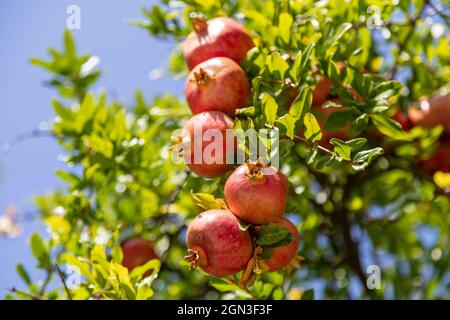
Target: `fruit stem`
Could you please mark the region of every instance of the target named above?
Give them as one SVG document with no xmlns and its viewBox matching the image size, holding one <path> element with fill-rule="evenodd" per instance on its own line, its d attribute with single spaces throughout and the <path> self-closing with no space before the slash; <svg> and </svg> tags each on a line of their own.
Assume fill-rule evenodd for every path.
<svg viewBox="0 0 450 320">
<path fill-rule="evenodd" d="M 207 33 L 208 25 L 206 20 L 201 16 L 197 16 L 197 17 L 192 18 L 191 22 L 192 24 L 192 26 L 196 34 L 199 36 L 205 35 Z"/>
<path fill-rule="evenodd" d="M 197 251 L 190 249 L 188 249 L 188 255 L 183 257 L 190 262 L 189 270 L 192 270 L 198 267 L 199 263 L 199 255 Z"/>
</svg>

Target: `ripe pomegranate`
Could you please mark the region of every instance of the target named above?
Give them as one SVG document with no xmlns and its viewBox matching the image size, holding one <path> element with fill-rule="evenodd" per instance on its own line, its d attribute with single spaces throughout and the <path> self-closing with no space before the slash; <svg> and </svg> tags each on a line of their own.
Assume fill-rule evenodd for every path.
<svg viewBox="0 0 450 320">
<path fill-rule="evenodd" d="M 430 174 L 434 174 L 435 172 L 440 171 L 450 173 L 450 143 L 443 143 L 441 142 L 438 149 L 436 153 L 435 153 L 428 159 L 420 162 L 419 165 L 421 169 Z"/>
<path fill-rule="evenodd" d="M 322 75 L 322 80 L 318 83 L 313 91 L 312 96 L 312 106 L 316 106 L 314 107 L 320 106 L 327 101 L 332 83 L 329 78 L 325 77 L 327 76 Z"/>
<path fill-rule="evenodd" d="M 209 210 L 200 214 L 192 221 L 187 230 L 186 238 L 188 254 L 185 258 L 191 262 L 191 269 L 200 266 L 205 272 L 218 277 L 222 277 L 236 273 L 244 269 L 251 258 L 253 254 L 253 244 L 248 231 L 241 231 L 236 217 L 229 210 Z"/>
<path fill-rule="evenodd" d="M 206 111 L 221 111 L 233 116 L 236 109 L 244 107 L 249 97 L 250 93 L 249 83 L 246 74 L 239 65 L 229 58 L 217 57 L 203 62 L 195 67 L 191 72 L 188 77 L 185 88 L 186 98 L 192 112 L 196 114 Z"/>
<path fill-rule="evenodd" d="M 248 223 L 259 225 L 266 224 L 279 220 L 283 215 L 286 205 L 286 201 L 288 188 L 287 181 L 283 174 L 273 167 L 266 166 L 259 161 L 255 163 L 249 162 L 238 167 L 231 175 L 225 183 L 224 192 L 226 201 L 231 211 L 237 216 Z"/>
<path fill-rule="evenodd" d="M 422 127 L 427 128 L 432 128 L 438 125 L 443 125 L 445 130 L 450 134 L 450 94 L 438 94 L 428 100 L 425 98 L 421 99 L 420 109 L 411 108 L 408 112 L 409 117 L 413 125 Z"/>
<path fill-rule="evenodd" d="M 400 123 L 404 131 L 407 131 L 411 129 L 411 126 L 409 118 L 400 110 L 398 108 L 392 117 L 392 119 Z"/>
<path fill-rule="evenodd" d="M 289 243 L 283 246 L 273 248 L 271 258 L 264 260 L 265 264 L 269 267 L 269 272 L 275 271 L 280 269 L 284 267 L 289 264 L 291 260 L 295 257 L 298 250 L 299 244 L 299 234 L 296 227 L 292 222 L 285 218 L 283 218 L 274 223 L 281 226 L 287 228 L 289 232 L 293 235 L 294 239 Z"/>
<path fill-rule="evenodd" d="M 232 129 L 234 124 L 232 119 L 224 113 L 219 111 L 210 111 L 201 113 L 192 117 L 184 126 L 179 137 L 177 137 L 181 153 L 191 170 L 200 176 L 211 178 L 219 177 L 229 170 L 230 166 L 226 160 L 228 153 L 234 153 L 236 146 L 235 140 L 232 146 L 227 146 L 227 129 Z M 211 137 L 207 136 L 211 133 Z"/>
<path fill-rule="evenodd" d="M 314 108 L 313 111 L 322 130 L 322 138 L 319 143 L 322 146 L 328 148 L 332 147 L 330 141 L 333 137 L 342 140 L 348 140 L 348 133 L 351 127 L 348 122 L 342 129 L 335 131 L 328 131 L 324 129 L 327 120 L 331 113 L 335 111 L 340 112 L 333 108 Z M 340 103 L 339 98 L 329 99 L 336 102 L 336 103 Z"/>
<path fill-rule="evenodd" d="M 241 24 L 230 18 L 226 17 L 218 17 L 207 21 L 201 17 L 197 17 L 192 20 L 194 31 L 189 34 L 184 44 L 184 55 L 188 66 L 190 70 L 202 62 L 215 57 L 227 57 L 238 63 L 244 58 L 248 50 L 254 47 L 254 43 L 245 29 Z"/>
<path fill-rule="evenodd" d="M 123 258 L 122 265 L 126 267 L 130 271 L 136 267 L 144 264 L 153 259 L 159 259 L 155 252 L 152 243 L 141 238 L 136 237 L 125 240 L 121 243 L 121 247 L 123 252 Z"/>
</svg>

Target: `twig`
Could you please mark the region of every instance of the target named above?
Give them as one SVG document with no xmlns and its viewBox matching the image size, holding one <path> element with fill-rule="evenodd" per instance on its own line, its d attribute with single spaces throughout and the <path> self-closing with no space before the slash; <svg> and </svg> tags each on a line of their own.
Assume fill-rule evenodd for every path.
<svg viewBox="0 0 450 320">
<path fill-rule="evenodd" d="M 55 268 L 58 274 L 60 279 L 63 284 L 65 291 L 69 300 L 73 300 L 73 297 L 67 285 L 64 274 L 63 273 L 58 265 L 59 264 L 55 264 Z"/>
<path fill-rule="evenodd" d="M 421 17 L 422 13 L 423 13 L 426 6 L 429 2 L 430 1 L 426 0 L 425 1 L 423 5 L 419 11 L 416 17 L 411 20 L 411 25 L 409 30 L 404 39 L 399 45 L 398 51 L 400 55 L 405 49 L 406 49 L 407 45 L 415 30 L 415 29 L 417 22 Z M 398 57 L 395 61 L 395 62 L 390 75 L 390 79 L 394 79 L 398 71 L 399 64 L 398 63 Z"/>
<path fill-rule="evenodd" d="M 170 195 L 166 202 L 166 207 L 165 211 L 166 215 L 168 214 L 170 209 L 170 205 L 175 201 L 190 175 L 191 170 L 186 170 L 185 172 L 185 176 L 176 187 Z"/>
<path fill-rule="evenodd" d="M 3 152 L 9 152 L 15 145 L 24 141 L 41 137 L 55 137 L 55 136 L 50 130 L 46 130 L 36 129 L 31 131 L 23 133 L 22 133 L 11 139 L 6 142 L 3 147 Z"/>
<path fill-rule="evenodd" d="M 322 150 L 321 151 L 326 153 L 333 157 L 336 157 L 337 155 L 336 153 L 326 148 L 321 146 L 322 145 L 317 144 L 317 146 L 318 150 Z M 314 143 L 309 142 L 307 139 L 297 135 L 294 135 L 294 140 L 301 141 L 312 145 Z"/>
<path fill-rule="evenodd" d="M 34 293 L 27 292 L 17 289 L 14 287 L 13 287 L 8 290 L 12 293 L 15 293 L 26 296 L 32 299 L 33 300 L 47 300 L 46 298 L 40 295 L 32 294 Z"/>
</svg>

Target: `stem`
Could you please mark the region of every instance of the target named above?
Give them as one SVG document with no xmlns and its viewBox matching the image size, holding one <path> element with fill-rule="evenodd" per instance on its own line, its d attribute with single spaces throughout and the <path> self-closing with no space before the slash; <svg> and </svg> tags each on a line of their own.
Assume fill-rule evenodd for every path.
<svg viewBox="0 0 450 320">
<path fill-rule="evenodd" d="M 8 290 L 12 293 L 15 293 L 26 296 L 32 299 L 33 300 L 47 300 L 46 298 L 41 296 L 42 295 L 37 295 L 32 293 L 23 291 L 15 288 L 15 287 L 12 288 Z"/>
<path fill-rule="evenodd" d="M 165 212 L 167 216 L 169 214 L 170 206 L 176 199 L 181 191 L 190 175 L 191 171 L 190 170 L 186 170 L 185 173 L 185 177 L 180 181 L 169 197 L 166 202 L 166 207 Z"/>
<path fill-rule="evenodd" d="M 57 264 L 55 264 L 55 268 L 61 281 L 62 282 L 66 293 L 69 300 L 73 300 L 72 294 L 71 293 L 69 289 L 65 280 L 65 277 L 63 273 Z"/>
</svg>

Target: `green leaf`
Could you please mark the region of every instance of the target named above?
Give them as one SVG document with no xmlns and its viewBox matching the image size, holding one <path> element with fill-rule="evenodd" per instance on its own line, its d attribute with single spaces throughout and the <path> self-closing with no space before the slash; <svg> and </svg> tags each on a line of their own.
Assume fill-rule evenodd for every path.
<svg viewBox="0 0 450 320">
<path fill-rule="evenodd" d="M 306 139 L 310 142 L 320 141 L 322 139 L 322 135 L 320 127 L 314 115 L 309 112 L 305 114 L 304 118 L 305 132 L 304 134 Z"/>
<path fill-rule="evenodd" d="M 39 262 L 40 267 L 45 268 L 49 267 L 51 263 L 50 260 L 50 256 L 47 247 L 44 243 L 40 235 L 36 233 L 34 233 L 31 237 L 30 242 L 31 250 L 34 256 Z"/>
<path fill-rule="evenodd" d="M 273 245 L 281 241 L 287 237 L 289 237 L 290 233 L 287 228 L 272 223 L 270 224 L 260 226 L 260 228 L 255 242 L 259 245 L 264 246 L 268 246 Z"/>
<path fill-rule="evenodd" d="M 16 270 L 19 275 L 24 282 L 25 282 L 29 287 L 32 283 L 31 279 L 28 273 L 23 265 L 23 264 L 20 263 L 16 265 Z"/>
<path fill-rule="evenodd" d="M 379 147 L 376 148 L 359 152 L 354 156 L 353 160 L 353 164 L 352 166 L 354 170 L 358 171 L 363 170 L 370 164 L 374 157 L 381 155 L 385 152 L 383 149 Z"/>
<path fill-rule="evenodd" d="M 359 150 L 360 149 L 367 143 L 367 139 L 365 138 L 354 138 L 356 139 L 349 140 L 345 142 L 351 149 L 353 151 Z"/>
<path fill-rule="evenodd" d="M 133 280 L 139 280 L 147 273 L 152 270 L 151 279 L 157 278 L 156 277 L 156 276 L 160 269 L 161 264 L 160 260 L 156 259 L 153 259 L 141 266 L 136 267 L 132 270 L 130 274 L 130 278 Z"/>
<path fill-rule="evenodd" d="M 295 125 L 298 120 L 298 119 L 294 117 L 290 114 L 285 114 L 285 115 L 279 118 L 278 118 L 276 122 L 282 125 L 286 130 L 286 135 L 291 139 L 293 139 L 295 134 Z"/>
<path fill-rule="evenodd" d="M 306 161 L 307 165 L 309 165 L 313 163 L 318 153 L 318 145 L 316 144 L 314 144 L 307 156 Z"/>
<path fill-rule="evenodd" d="M 301 297 L 301 300 L 314 300 L 314 291 L 313 289 L 309 289 L 304 292 L 303 293 Z"/>
<path fill-rule="evenodd" d="M 266 123 L 270 126 L 273 126 L 275 122 L 278 109 L 278 105 L 275 100 L 269 93 L 265 92 L 264 92 L 261 99 L 264 113 L 266 119 Z"/>
<path fill-rule="evenodd" d="M 309 87 L 305 85 L 300 88 L 298 96 L 296 98 L 292 104 L 289 110 L 289 114 L 293 116 L 295 118 L 302 120 L 302 117 L 303 119 L 305 113 L 309 111 L 311 106 L 312 100 L 312 93 Z"/>
<path fill-rule="evenodd" d="M 271 75 L 273 75 L 276 79 L 280 80 L 284 80 L 285 74 L 289 67 L 288 63 L 284 60 L 280 54 L 276 52 L 274 52 L 267 57 L 266 62 L 267 69 Z"/>
<path fill-rule="evenodd" d="M 64 47 L 65 53 L 71 63 L 74 63 L 76 60 L 76 51 L 75 44 L 71 33 L 67 28 L 64 34 Z"/>
<path fill-rule="evenodd" d="M 222 208 L 221 207 L 213 195 L 206 193 L 194 193 L 192 189 L 191 192 L 191 196 L 195 205 L 205 210 L 218 209 Z"/>
<path fill-rule="evenodd" d="M 401 125 L 397 122 L 386 116 L 379 114 L 371 114 L 370 117 L 378 130 L 385 135 L 397 140 L 408 140 L 407 136 L 404 132 Z"/>
<path fill-rule="evenodd" d="M 153 289 L 151 288 L 151 284 L 143 283 L 139 285 L 136 295 L 136 300 L 146 300 L 150 299 L 153 295 Z"/>
<path fill-rule="evenodd" d="M 70 120 L 70 121 L 74 120 L 74 113 L 70 109 L 65 107 L 58 101 L 54 99 L 52 101 L 52 105 L 55 112 L 62 120 L 66 121 Z"/>
<path fill-rule="evenodd" d="M 293 23 L 293 19 L 292 15 L 286 12 L 284 12 L 280 14 L 279 19 L 279 25 L 280 35 L 284 43 L 287 44 L 290 42 L 291 30 L 292 25 Z"/>
<path fill-rule="evenodd" d="M 336 138 L 332 138 L 330 141 L 330 142 L 334 147 L 334 152 L 338 154 L 339 156 L 345 160 L 350 161 L 351 159 L 351 148 L 343 141 Z"/>
</svg>

